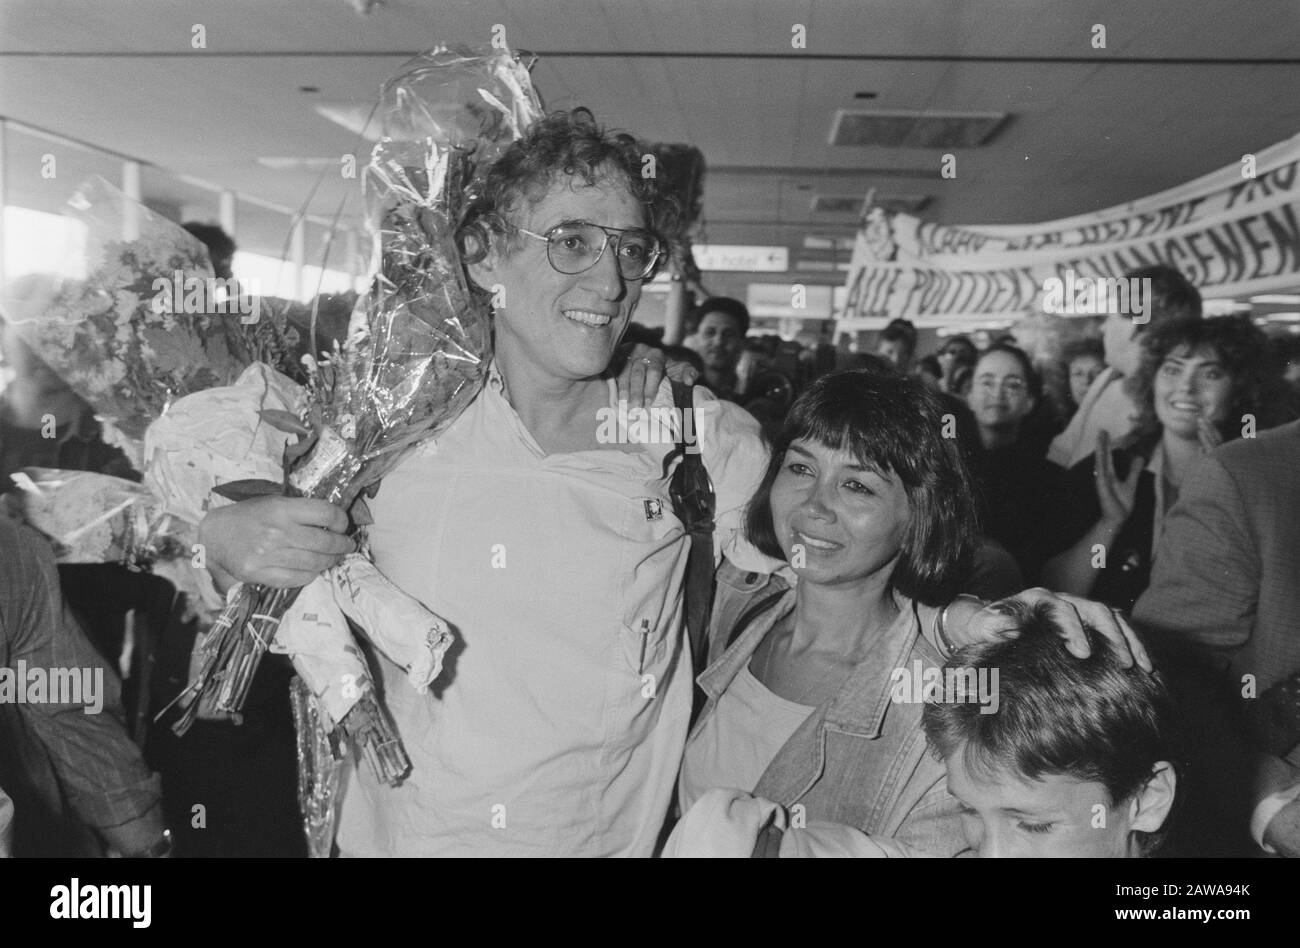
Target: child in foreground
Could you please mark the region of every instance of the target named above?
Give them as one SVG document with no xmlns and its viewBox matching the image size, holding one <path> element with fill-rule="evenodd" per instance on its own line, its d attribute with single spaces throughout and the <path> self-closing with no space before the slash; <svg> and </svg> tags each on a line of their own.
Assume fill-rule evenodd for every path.
<svg viewBox="0 0 1300 948">
<path fill-rule="evenodd" d="M 1159 675 L 1123 666 L 1099 635 L 1088 629 L 1092 656 L 1080 660 L 1067 652 L 1051 613 L 1042 608 L 1008 611 L 1006 639 L 960 649 L 944 667 L 998 670 L 998 712 L 981 714 L 981 704 L 958 695 L 926 706 L 922 719 L 931 753 L 946 763 L 948 792 L 960 803 L 968 855 L 983 857 L 1133 857 L 1149 855 L 1158 847 L 1175 801 L 1177 778 L 1173 761 L 1171 700 Z M 800 821 L 796 806 L 786 809 L 738 790 L 712 790 L 701 798 L 672 833 L 665 856 L 820 856 L 903 857 L 927 855 L 893 840 L 872 837 L 848 827 Z"/>
</svg>

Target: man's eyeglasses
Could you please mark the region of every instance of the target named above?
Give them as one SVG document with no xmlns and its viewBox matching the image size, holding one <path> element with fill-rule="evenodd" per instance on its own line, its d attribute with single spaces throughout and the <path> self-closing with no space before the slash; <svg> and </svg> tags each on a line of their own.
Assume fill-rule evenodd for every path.
<svg viewBox="0 0 1300 948">
<path fill-rule="evenodd" d="M 648 230 L 614 228 L 583 221 L 565 221 L 551 228 L 543 235 L 518 227 L 513 228 L 524 234 L 547 242 L 548 263 L 558 272 L 570 275 L 584 272 L 594 267 L 602 257 L 612 238 L 615 238 L 615 254 L 620 274 L 625 280 L 638 281 L 652 277 L 665 253 L 660 240 Z"/>
</svg>

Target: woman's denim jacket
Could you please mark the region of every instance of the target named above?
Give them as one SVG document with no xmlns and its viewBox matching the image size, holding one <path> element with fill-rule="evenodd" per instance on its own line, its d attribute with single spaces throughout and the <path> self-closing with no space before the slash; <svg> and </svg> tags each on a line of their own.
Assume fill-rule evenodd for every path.
<svg viewBox="0 0 1300 948">
<path fill-rule="evenodd" d="M 956 800 L 946 790 L 944 765 L 929 753 L 921 724 L 922 704 L 892 702 L 892 675 L 897 668 L 910 675 L 917 659 L 924 668 L 942 666 L 943 658 L 920 633 L 922 619 L 930 624 L 936 612 L 899 595 L 900 617 L 871 643 L 869 650 L 834 696 L 820 706 L 786 742 L 752 791 L 789 809 L 801 803 L 805 820 L 841 823 L 873 835 L 891 837 L 929 855 L 952 856 L 965 849 Z M 704 672 L 696 679 L 708 699 L 687 741 L 695 739 L 725 690 L 747 663 L 772 626 L 795 608 L 795 589 L 781 576 L 741 571 L 725 560 L 720 568 L 710 627 L 709 655 Z M 727 644 L 738 621 L 759 604 L 767 603 L 728 648 Z"/>
</svg>

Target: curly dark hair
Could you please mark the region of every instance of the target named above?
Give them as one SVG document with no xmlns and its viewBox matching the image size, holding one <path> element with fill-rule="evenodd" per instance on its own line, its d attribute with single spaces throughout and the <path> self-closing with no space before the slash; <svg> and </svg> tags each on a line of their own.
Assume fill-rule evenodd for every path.
<svg viewBox="0 0 1300 948">
<path fill-rule="evenodd" d="M 1166 321 L 1142 334 L 1140 364 L 1127 389 L 1139 407 L 1138 420 L 1127 443 L 1147 442 L 1159 434 L 1161 427 L 1154 408 L 1154 380 L 1161 365 L 1173 350 L 1186 346 L 1192 353 L 1208 348 L 1216 354 L 1232 381 L 1227 415 L 1219 428 L 1226 441 L 1240 435 L 1243 415 L 1249 413 L 1258 416 L 1262 403 L 1261 395 L 1270 380 L 1271 368 L 1267 355 L 1267 336 L 1246 316 L 1225 316 L 1208 319 L 1187 317 Z"/>
<path fill-rule="evenodd" d="M 466 208 L 459 232 L 466 263 L 476 263 L 486 255 L 489 234 L 506 235 L 508 216 L 523 203 L 539 201 L 559 176 L 581 178 L 587 185 L 594 185 L 612 173 L 622 175 L 631 195 L 645 208 L 647 227 L 669 246 L 679 239 L 680 213 L 676 200 L 661 188 L 658 176 L 643 176 L 644 158 L 653 152 L 649 146 L 628 133 L 613 132 L 598 124 L 590 110 L 580 108 L 552 112 L 532 125 L 524 137 L 512 144 L 490 168 Z M 476 251 L 466 246 L 465 237 L 476 237 Z"/>
</svg>

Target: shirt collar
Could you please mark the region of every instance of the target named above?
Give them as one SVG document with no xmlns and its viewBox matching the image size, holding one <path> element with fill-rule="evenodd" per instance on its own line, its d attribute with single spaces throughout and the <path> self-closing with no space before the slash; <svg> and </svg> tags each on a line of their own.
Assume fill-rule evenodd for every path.
<svg viewBox="0 0 1300 948">
<path fill-rule="evenodd" d="M 906 668 L 906 661 L 919 637 L 920 624 L 915 602 L 895 592 L 894 599 L 900 613 L 889 627 L 875 637 L 865 654 L 830 703 L 825 716 L 826 726 L 838 731 L 873 738 L 881 733 L 885 717 L 892 700 L 894 669 Z"/>
</svg>

